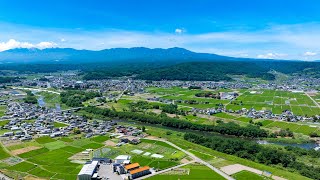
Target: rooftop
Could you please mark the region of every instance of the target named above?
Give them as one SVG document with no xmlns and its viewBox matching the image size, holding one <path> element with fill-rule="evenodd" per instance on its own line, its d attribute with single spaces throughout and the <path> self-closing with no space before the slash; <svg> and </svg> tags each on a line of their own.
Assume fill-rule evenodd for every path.
<svg viewBox="0 0 320 180">
<path fill-rule="evenodd" d="M 132 157 L 128 155 L 120 155 L 115 158 L 116 159 L 123 159 L 128 160 Z"/>
<path fill-rule="evenodd" d="M 135 163 L 127 165 L 126 164 L 125 169 L 127 169 L 128 170 L 139 167 L 140 166 L 139 163 Z"/>
<path fill-rule="evenodd" d="M 148 170 L 151 168 L 149 166 L 145 166 L 131 171 L 130 172 L 131 175 L 144 171 Z"/>
<path fill-rule="evenodd" d="M 89 175 L 93 175 L 94 172 L 97 165 L 98 165 L 98 161 L 92 161 L 91 164 L 85 164 L 80 171 L 78 175 L 82 175 L 84 174 Z"/>
</svg>

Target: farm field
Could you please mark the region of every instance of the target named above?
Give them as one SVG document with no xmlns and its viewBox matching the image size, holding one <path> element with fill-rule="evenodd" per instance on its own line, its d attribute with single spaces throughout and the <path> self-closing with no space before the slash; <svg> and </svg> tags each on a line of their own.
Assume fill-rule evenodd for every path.
<svg viewBox="0 0 320 180">
<path fill-rule="evenodd" d="M 15 152 L 19 161 L 13 164 L 4 164 L 0 167 L 5 169 L 6 174 L 12 177 L 19 177 L 32 176 L 36 178 L 55 179 L 76 179 L 76 176 L 82 167 L 82 164 L 73 163 L 72 160 L 77 157 L 79 157 L 84 160 L 88 159 L 92 156 L 86 155 L 81 155 L 81 152 L 87 149 L 96 149 L 92 155 L 94 157 L 109 157 L 114 158 L 119 155 L 124 154 L 132 155 L 132 162 L 138 162 L 142 166 L 148 165 L 157 169 L 163 169 L 180 164 L 180 160 L 186 157 L 187 155 L 165 143 L 152 140 L 142 139 L 140 144 L 137 145 L 127 144 L 120 147 L 105 146 L 105 141 L 110 140 L 108 136 L 96 136 L 88 139 L 83 138 L 79 139 L 69 138 L 65 137 L 54 139 L 47 137 L 41 137 L 34 140 L 8 146 L 0 149 L 0 159 L 8 159 L 11 155 L 5 152 L 5 148 L 11 153 Z M 111 139 L 116 143 L 119 139 Z"/>
<path fill-rule="evenodd" d="M 201 90 L 191 90 L 183 88 L 176 87 L 172 88 L 167 88 L 169 89 L 161 88 L 146 88 L 149 93 L 155 94 L 159 96 L 164 99 L 173 100 L 175 100 L 177 105 L 179 105 L 203 109 L 209 108 L 216 107 L 217 104 L 222 103 L 220 104 L 225 104 L 229 102 L 229 100 L 221 100 L 212 98 L 196 97 L 195 94 L 197 93 L 204 92 L 208 92 L 208 89 L 207 91 Z M 198 104 L 191 104 L 187 103 L 179 102 L 179 100 L 185 101 L 186 100 L 194 100 L 198 102 Z M 211 91 L 214 92 L 220 92 L 223 90 L 219 91 Z"/>
<path fill-rule="evenodd" d="M 11 153 L 13 152 L 22 151 L 17 156 L 21 158 L 22 162 L 17 162 L 17 164 L 7 164 L 5 167 L 7 175 L 13 177 L 20 176 L 18 177 L 30 175 L 39 178 L 62 179 L 69 179 L 71 180 L 76 179 L 76 176 L 82 167 L 81 164 L 72 163 L 69 158 L 82 151 L 86 149 L 91 148 L 96 149 L 104 146 L 104 141 L 110 138 L 102 136 L 97 136 L 90 139 L 73 139 L 64 137 L 62 138 L 52 139 L 48 137 L 41 137 L 37 139 L 30 141 L 17 144 L 6 147 Z M 2 147 L 0 150 L 0 157 L 2 160 L 11 156 L 5 152 Z M 31 147 L 39 147 L 35 149 Z M 74 143 L 78 141 L 81 142 Z"/>
<path fill-rule="evenodd" d="M 114 158 L 121 154 L 127 154 L 131 156 L 131 161 L 139 163 L 142 166 L 147 166 L 153 167 L 156 169 L 164 169 L 180 164 L 180 160 L 186 157 L 186 154 L 178 150 L 163 142 L 145 139 L 141 139 L 141 143 L 137 145 L 126 144 L 120 147 L 106 147 L 101 149 L 94 152 L 94 157 L 105 157 Z M 154 155 L 160 155 L 158 157 Z"/>
<path fill-rule="evenodd" d="M 248 180 L 250 179 L 259 180 L 272 179 L 270 178 L 269 178 L 262 176 L 259 175 L 248 171 L 241 171 L 237 173 L 232 175 L 236 180 Z"/>
<path fill-rule="evenodd" d="M 207 167 L 202 165 L 197 164 L 193 164 L 191 165 L 187 165 L 177 169 L 177 170 L 170 171 L 166 173 L 157 175 L 152 177 L 148 178 L 148 180 L 178 180 L 176 179 L 184 180 L 201 179 L 205 179 L 220 180 L 224 179 L 223 177 L 218 174 Z"/>
<path fill-rule="evenodd" d="M 319 114 L 320 110 L 316 105 L 308 96 L 303 93 L 297 93 L 285 91 L 269 90 L 259 90 L 254 92 L 246 92 L 240 96 L 234 101 L 227 106 L 228 109 L 237 110 L 244 108 L 254 108 L 257 110 L 271 110 L 274 114 L 279 114 L 283 111 L 287 110 L 291 110 L 294 114 L 299 115 L 306 115 L 310 116 L 314 115 Z M 242 105 L 240 105 L 241 103 L 242 101 Z"/>
<path fill-rule="evenodd" d="M 295 123 L 284 122 L 278 121 L 272 121 L 271 123 L 271 120 L 266 120 L 262 121 L 263 126 L 267 127 L 268 128 L 277 128 L 284 129 L 284 130 L 288 128 L 289 129 L 294 132 L 299 133 L 301 133 L 305 135 L 310 135 L 310 133 L 319 131 L 319 128 L 317 127 L 313 127 L 306 125 L 302 125 Z"/>
</svg>

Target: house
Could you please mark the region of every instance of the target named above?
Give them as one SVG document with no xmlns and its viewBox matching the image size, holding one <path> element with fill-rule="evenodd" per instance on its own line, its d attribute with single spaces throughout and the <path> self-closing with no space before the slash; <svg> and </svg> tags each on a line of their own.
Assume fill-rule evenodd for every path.
<svg viewBox="0 0 320 180">
<path fill-rule="evenodd" d="M 149 166 L 146 166 L 130 171 L 130 179 L 132 179 L 139 178 L 139 177 L 147 175 L 151 173 L 150 171 L 150 167 Z"/>
<path fill-rule="evenodd" d="M 140 143 L 141 141 L 140 140 L 135 138 L 136 139 L 133 139 L 129 142 L 132 144 L 136 145 Z"/>
</svg>

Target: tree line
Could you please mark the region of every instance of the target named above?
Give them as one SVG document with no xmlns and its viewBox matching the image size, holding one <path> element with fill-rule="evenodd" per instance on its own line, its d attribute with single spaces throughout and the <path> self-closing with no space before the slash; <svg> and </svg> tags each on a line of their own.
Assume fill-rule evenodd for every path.
<svg viewBox="0 0 320 180">
<path fill-rule="evenodd" d="M 219 133 L 225 135 L 230 135 L 239 137 L 254 138 L 258 138 L 269 137 L 268 131 L 262 129 L 258 126 L 254 125 L 250 125 L 243 127 L 239 125 L 232 122 L 226 123 L 221 122 L 216 125 L 212 125 L 198 124 L 182 120 L 161 115 L 152 115 L 144 113 L 134 112 L 118 112 L 114 110 L 98 108 L 98 107 L 89 106 L 82 109 L 86 111 L 86 112 L 107 117 L 117 118 L 122 119 L 128 119 L 145 123 L 162 125 L 162 126 L 180 129 L 185 129 L 201 131 L 208 132 L 214 132 Z"/>
<path fill-rule="evenodd" d="M 66 104 L 67 106 L 74 107 L 82 107 L 83 105 L 82 103 L 90 99 L 92 99 L 96 97 L 101 97 L 101 93 L 92 91 L 85 92 L 87 91 L 73 90 L 69 90 L 64 92 L 63 91 L 60 95 L 61 99 L 61 102 Z"/>
</svg>

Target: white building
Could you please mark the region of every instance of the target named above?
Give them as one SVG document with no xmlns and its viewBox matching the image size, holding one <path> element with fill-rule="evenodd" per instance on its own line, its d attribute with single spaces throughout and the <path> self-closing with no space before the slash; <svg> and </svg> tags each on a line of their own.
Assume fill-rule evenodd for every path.
<svg viewBox="0 0 320 180">
<path fill-rule="evenodd" d="M 117 163 L 121 164 L 125 162 L 128 163 L 128 160 L 132 159 L 131 158 L 131 156 L 127 155 L 120 155 L 115 158 L 115 163 Z"/>
<path fill-rule="evenodd" d="M 98 164 L 98 161 L 93 161 L 89 164 L 85 164 L 82 168 L 78 175 L 78 180 L 91 180 L 91 179 L 95 172 Z"/>
</svg>

